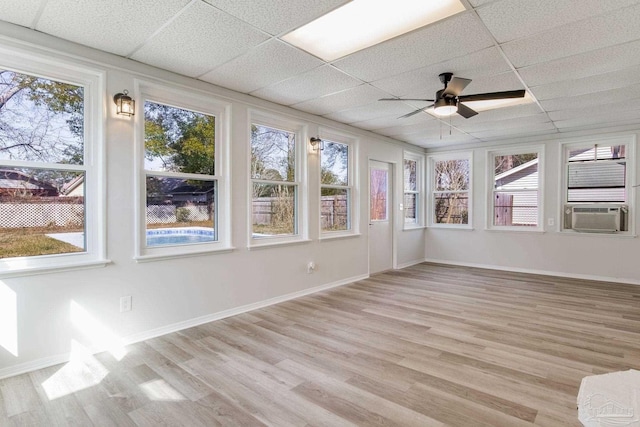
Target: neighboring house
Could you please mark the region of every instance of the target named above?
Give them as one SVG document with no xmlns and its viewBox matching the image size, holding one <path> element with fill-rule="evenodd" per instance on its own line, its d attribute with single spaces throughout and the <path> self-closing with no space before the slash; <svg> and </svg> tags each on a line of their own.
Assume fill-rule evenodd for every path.
<svg viewBox="0 0 640 427">
<path fill-rule="evenodd" d="M 59 194 L 57 189 L 53 186 L 21 172 L 13 170 L 0 169 L 0 197 L 57 197 Z"/>
<path fill-rule="evenodd" d="M 174 188 L 168 192 L 172 197 L 173 204 L 178 205 L 183 205 L 187 203 L 200 204 L 209 204 L 213 202 L 215 195 L 215 188 L 213 184 L 207 185 L 194 185 L 188 184 L 188 181 L 183 181 L 183 185 Z"/>
<path fill-rule="evenodd" d="M 494 201 L 495 211 L 495 225 L 528 225 L 535 226 L 538 220 L 537 215 L 538 191 L 520 191 L 523 189 L 537 189 L 538 185 L 538 160 L 537 158 L 495 176 L 495 189 L 494 196 L 497 200 Z"/>
<path fill-rule="evenodd" d="M 84 197 L 84 176 L 83 173 L 67 183 L 65 183 L 61 191 L 61 196 L 68 197 Z"/>
</svg>

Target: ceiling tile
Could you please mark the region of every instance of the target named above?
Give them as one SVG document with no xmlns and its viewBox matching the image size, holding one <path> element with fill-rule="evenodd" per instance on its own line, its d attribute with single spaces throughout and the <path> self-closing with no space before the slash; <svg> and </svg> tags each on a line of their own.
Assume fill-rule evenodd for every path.
<svg viewBox="0 0 640 427">
<path fill-rule="evenodd" d="M 154 32 L 167 22 L 187 4 L 190 0 L 139 0 L 135 1 L 119 0 L 104 1 L 100 0 L 56 0 L 47 2 L 36 26 L 37 30 L 62 38 L 119 55 L 126 56 L 148 39 Z"/>
<path fill-rule="evenodd" d="M 255 47 L 245 54 L 226 63 L 201 77 L 200 79 L 208 82 L 244 93 L 248 93 L 323 65 L 322 61 L 300 50 L 274 39 Z"/>
<path fill-rule="evenodd" d="M 473 53 L 404 73 L 372 82 L 372 85 L 377 87 L 392 95 L 400 97 L 406 96 L 408 97 L 423 96 L 431 98 L 437 90 L 442 88 L 438 75 L 445 72 L 451 72 L 457 76 L 474 79 L 487 75 L 491 75 L 509 71 L 510 67 L 496 48 L 492 47 Z"/>
<path fill-rule="evenodd" d="M 522 68 L 518 70 L 525 83 L 530 87 L 538 86 L 544 84 L 577 79 L 615 71 L 640 64 L 640 40 L 632 42 L 604 48 L 528 67 Z"/>
<path fill-rule="evenodd" d="M 251 93 L 252 95 L 285 105 L 290 105 L 342 91 L 346 89 L 360 85 L 362 82 L 347 75 L 329 65 L 325 65 L 294 77 Z"/>
<path fill-rule="evenodd" d="M 581 118 L 586 118 L 598 115 L 602 115 L 604 110 L 608 114 L 615 115 L 629 111 L 636 111 L 640 110 L 640 98 L 631 98 L 621 102 L 609 103 L 605 104 L 605 108 L 600 104 L 592 105 L 587 107 L 579 108 L 567 109 L 556 111 L 552 111 L 548 113 L 550 118 L 555 121 L 560 121 Z"/>
<path fill-rule="evenodd" d="M 504 51 L 516 67 L 522 67 L 551 60 L 636 40 L 640 38 L 640 5 L 636 5 L 595 17 L 576 22 L 527 38 L 514 41 L 502 45 Z"/>
<path fill-rule="evenodd" d="M 317 0 L 304 2 L 299 0 L 251 0 L 247 1 L 229 0 L 204 0 L 207 2 L 272 35 L 277 35 L 296 28 L 311 21 L 348 2 L 347 0 Z"/>
<path fill-rule="evenodd" d="M 532 136 L 554 133 L 558 132 L 554 125 L 550 122 L 545 123 L 541 123 L 524 126 L 505 129 L 495 129 L 470 133 L 474 136 L 485 141 L 498 140 L 509 138 Z"/>
<path fill-rule="evenodd" d="M 411 111 L 411 107 L 408 107 L 400 102 L 375 102 L 366 105 L 325 115 L 324 117 L 344 123 L 351 123 L 368 120 L 380 117 L 395 115 L 398 117 Z"/>
<path fill-rule="evenodd" d="M 531 88 L 531 92 L 535 95 L 538 100 L 544 100 L 581 95 L 609 90 L 613 89 L 617 89 L 636 84 L 640 84 L 640 66 L 635 66 L 626 69 L 584 78 L 573 80 L 558 82 Z"/>
<path fill-rule="evenodd" d="M 502 43 L 525 37 L 587 18 L 638 3 L 638 0 L 618 0 L 614 1 L 592 0 L 580 0 L 578 5 L 575 0 L 502 0 L 478 9 L 479 16 L 497 40 Z"/>
<path fill-rule="evenodd" d="M 306 112 L 318 115 L 323 115 L 367 104 L 374 102 L 383 97 L 387 97 L 386 93 L 375 88 L 368 84 L 362 84 L 362 85 L 333 94 L 292 105 L 292 107 Z"/>
<path fill-rule="evenodd" d="M 421 132 L 422 133 L 432 133 L 440 129 L 441 123 L 435 119 L 425 120 L 419 123 L 404 125 L 398 125 L 381 129 L 377 129 L 375 132 L 382 135 L 393 137 L 398 137 L 405 135 L 409 135 Z"/>
<path fill-rule="evenodd" d="M 604 105 L 618 102 L 622 102 L 631 98 L 640 98 L 640 84 L 628 87 L 601 92 L 592 93 L 578 96 L 561 98 L 546 100 L 540 102 L 543 108 L 548 112 L 575 108 L 579 108 L 597 105 Z"/>
<path fill-rule="evenodd" d="M 397 114 L 394 114 L 382 117 L 351 123 L 352 126 L 363 129 L 374 131 L 378 129 L 395 126 L 401 121 L 402 123 L 406 125 L 423 122 L 427 120 L 434 120 L 433 116 L 426 113 L 422 113 L 407 118 L 399 119 Z"/>
<path fill-rule="evenodd" d="M 267 39 L 267 35 L 229 15 L 201 2 L 196 2 L 135 53 L 132 58 L 136 60 L 192 77 L 199 76 L 243 53 Z"/>
<path fill-rule="evenodd" d="M 589 127 L 605 127 L 614 126 L 620 124 L 632 124 L 640 123 L 640 110 L 630 110 L 632 111 L 618 112 L 603 111 L 591 115 L 565 120 L 556 121 L 555 124 L 559 129 L 568 130 L 566 129 Z"/>
<path fill-rule="evenodd" d="M 26 27 L 31 27 L 35 19 L 44 0 L 25 1 L 23 0 L 0 0 L 0 10 L 2 11 L 1 20 Z"/>
<path fill-rule="evenodd" d="M 412 70 L 438 63 L 492 46 L 493 42 L 476 16 L 472 13 L 462 13 L 423 28 L 355 53 L 335 62 L 336 67 L 356 77 L 368 82 L 403 73 Z"/>
<path fill-rule="evenodd" d="M 532 116 L 542 112 L 539 106 L 533 103 L 493 109 L 479 112 L 479 114 L 468 119 L 466 119 L 458 115 L 453 115 L 452 123 L 456 126 L 463 124 L 470 124 L 486 122 L 493 122 L 505 120 L 516 119 L 522 117 Z"/>
<path fill-rule="evenodd" d="M 479 122 L 471 122 L 470 119 L 463 122 L 458 121 L 455 126 L 466 132 L 476 134 L 474 133 L 493 130 L 500 130 L 505 131 L 509 129 L 526 127 L 532 125 L 536 125 L 542 123 L 550 123 L 551 121 L 545 113 L 539 113 L 534 115 L 515 118 L 507 120 Z"/>
<path fill-rule="evenodd" d="M 428 132 L 419 132 L 408 135 L 403 135 L 400 140 L 425 147 L 446 147 L 461 144 L 479 142 L 479 140 L 471 135 L 466 134 L 443 124 L 442 128 Z"/>
</svg>

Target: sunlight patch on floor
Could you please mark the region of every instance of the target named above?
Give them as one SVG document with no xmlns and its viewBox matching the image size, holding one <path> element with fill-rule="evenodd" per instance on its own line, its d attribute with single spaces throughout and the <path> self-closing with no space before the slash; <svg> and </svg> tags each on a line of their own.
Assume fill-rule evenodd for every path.
<svg viewBox="0 0 640 427">
<path fill-rule="evenodd" d="M 158 379 L 141 384 L 140 386 L 139 386 L 149 399 L 156 401 L 182 401 L 187 400 L 185 397 L 162 379 Z"/>
<path fill-rule="evenodd" d="M 89 350 L 77 341 L 72 340 L 71 345 L 71 354 L 70 361 L 63 366 L 54 374 L 41 384 L 49 400 L 53 400 L 68 395 L 72 393 L 98 385 L 110 372 L 98 361 L 93 356 Z"/>
</svg>

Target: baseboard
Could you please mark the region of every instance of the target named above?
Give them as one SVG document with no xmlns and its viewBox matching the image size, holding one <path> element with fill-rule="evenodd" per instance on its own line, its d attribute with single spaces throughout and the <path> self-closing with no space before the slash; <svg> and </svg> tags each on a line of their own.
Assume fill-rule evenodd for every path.
<svg viewBox="0 0 640 427">
<path fill-rule="evenodd" d="M 295 292 L 246 305 L 180 322 L 143 332 L 127 336 L 121 339 L 124 345 L 128 345 L 196 326 L 269 306 L 315 293 L 348 284 L 368 278 L 369 274 L 365 274 L 341 280 L 327 284 Z M 0 379 L 14 376 L 68 362 L 70 359 L 70 353 L 43 358 L 2 369 L 0 369 Z M 99 353 L 108 349 L 94 349 L 93 353 Z"/>
<path fill-rule="evenodd" d="M 604 276 L 589 275 L 568 273 L 553 271 L 502 266 L 461 262 L 455 261 L 426 258 L 423 262 L 435 263 L 440 264 L 487 269 L 523 273 L 569 278 L 594 281 L 618 283 L 623 284 L 640 285 L 640 280 L 627 279 Z"/>
<path fill-rule="evenodd" d="M 415 260 L 396 265 L 396 269 L 401 269 L 409 267 L 415 265 L 425 262 L 425 259 L 417 259 L 419 260 Z"/>
</svg>

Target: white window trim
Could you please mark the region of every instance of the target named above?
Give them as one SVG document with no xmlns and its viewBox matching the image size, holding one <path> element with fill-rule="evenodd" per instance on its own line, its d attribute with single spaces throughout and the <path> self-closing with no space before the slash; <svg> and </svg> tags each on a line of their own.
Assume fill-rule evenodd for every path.
<svg viewBox="0 0 640 427">
<path fill-rule="evenodd" d="M 605 237 L 618 238 L 635 237 L 636 233 L 636 226 L 635 222 L 636 214 L 636 188 L 634 188 L 636 181 L 636 170 L 637 166 L 636 151 L 636 134 L 618 134 L 606 136 L 593 136 L 568 140 L 561 143 L 558 148 L 558 157 L 561 161 L 559 166 L 560 172 L 558 199 L 558 219 L 556 228 L 563 234 L 572 235 L 583 235 L 592 238 Z M 611 234 L 589 233 L 581 233 L 571 229 L 564 229 L 564 207 L 568 204 L 567 199 L 567 149 L 582 148 L 595 144 L 606 145 L 627 145 L 625 158 L 627 163 L 625 180 L 626 184 L 625 190 L 627 195 L 627 199 L 626 203 L 629 208 L 629 218 L 628 231 L 624 231 Z"/>
<path fill-rule="evenodd" d="M 105 155 L 105 117 L 103 113 L 104 97 L 106 90 L 105 72 L 42 54 L 28 52 L 23 49 L 1 46 L 0 51 L 2 68 L 25 74 L 33 75 L 84 87 L 84 153 L 83 164 L 70 166 L 59 164 L 3 160 L 1 164 L 12 167 L 36 167 L 49 166 L 53 169 L 79 170 L 85 172 L 85 229 L 86 247 L 84 252 L 0 259 L 0 278 L 12 277 L 104 266 L 112 262 L 106 258 L 106 207 L 105 198 L 106 180 L 104 163 Z"/>
<path fill-rule="evenodd" d="M 247 157 L 248 184 L 247 191 L 247 231 L 248 241 L 246 246 L 250 249 L 310 242 L 308 235 L 308 202 L 307 179 L 307 146 L 308 136 L 307 125 L 299 121 L 275 115 L 259 110 L 249 110 L 248 119 L 248 138 L 246 142 L 248 146 Z M 295 133 L 295 181 L 280 181 L 254 180 L 251 176 L 251 124 L 255 124 Z M 253 238 L 253 214 L 252 198 L 254 182 L 259 182 L 288 185 L 295 185 L 297 189 L 297 195 L 295 201 L 295 228 L 298 234 L 282 236 L 266 236 Z"/>
<path fill-rule="evenodd" d="M 348 186 L 340 185 L 335 186 L 322 184 L 320 174 L 318 181 L 318 194 L 321 197 L 323 187 L 341 189 L 347 189 L 349 193 L 348 209 L 350 229 L 337 231 L 322 231 L 322 219 L 320 213 L 321 204 L 318 200 L 318 212 L 319 218 L 318 227 L 320 239 L 333 239 L 341 237 L 348 237 L 359 234 L 359 199 L 357 183 L 357 166 L 356 162 L 359 139 L 354 136 L 331 129 L 323 128 L 319 128 L 319 136 L 321 139 L 346 145 L 348 146 Z M 321 155 L 318 151 L 318 173 L 321 174 Z"/>
<path fill-rule="evenodd" d="M 136 174 L 135 227 L 135 259 L 139 262 L 161 260 L 214 253 L 227 253 L 234 249 L 231 244 L 230 205 L 229 132 L 230 104 L 216 99 L 207 94 L 150 82 L 135 80 L 135 97 L 138 111 L 135 117 L 136 132 L 135 165 Z M 192 174 L 194 178 L 206 180 L 213 179 L 217 182 L 216 186 L 216 236 L 218 240 L 204 243 L 151 247 L 146 247 L 146 180 L 147 172 L 144 167 L 144 105 L 146 100 L 214 116 L 216 120 L 215 145 L 215 176 Z M 154 171 L 149 171 L 152 176 L 184 176 L 189 174 Z"/>
<path fill-rule="evenodd" d="M 486 230 L 514 231 L 519 232 L 541 232 L 545 231 L 544 220 L 544 145 L 535 145 L 531 146 L 520 146 L 505 148 L 490 149 L 486 151 L 487 157 L 487 172 L 486 176 L 487 200 Z M 538 156 L 538 178 L 537 199 L 538 212 L 537 213 L 537 224 L 535 227 L 527 226 L 497 226 L 493 224 L 494 206 L 494 185 L 495 181 L 494 162 L 496 156 L 509 155 L 527 154 L 535 152 Z M 512 190 L 515 191 L 534 191 L 532 190 Z"/>
<path fill-rule="evenodd" d="M 428 200 L 427 204 L 428 208 L 428 227 L 435 228 L 473 230 L 473 192 L 474 182 L 473 151 L 459 151 L 457 152 L 439 153 L 428 156 L 428 180 L 427 184 L 428 192 Z M 435 162 L 440 161 L 445 161 L 448 160 L 469 160 L 469 190 L 460 192 L 468 193 L 468 224 L 443 224 L 435 222 L 434 213 L 434 195 L 435 173 Z"/>
<path fill-rule="evenodd" d="M 426 209 L 425 184 L 425 156 L 422 154 L 405 150 L 403 154 L 402 174 L 403 196 L 403 211 L 404 209 L 404 197 L 406 193 L 417 194 L 417 200 L 416 209 L 418 210 L 415 223 L 406 223 L 404 215 L 404 210 L 402 216 L 403 226 L 403 230 L 421 229 L 425 227 L 425 213 Z M 416 191 L 407 191 L 404 187 L 404 160 L 416 161 L 416 181 L 417 186 Z"/>
</svg>

